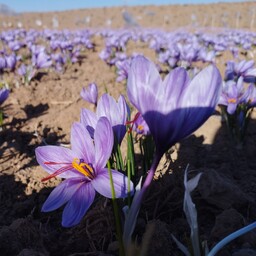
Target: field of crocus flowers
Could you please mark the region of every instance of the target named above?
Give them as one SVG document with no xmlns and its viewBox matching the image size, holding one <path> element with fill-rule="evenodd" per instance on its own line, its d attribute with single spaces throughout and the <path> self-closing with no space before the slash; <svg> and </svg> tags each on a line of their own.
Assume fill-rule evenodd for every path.
<svg viewBox="0 0 256 256">
<path fill-rule="evenodd" d="M 256 115 L 256 34 L 254 30 L 233 28 L 209 28 L 190 27 L 168 30 L 144 28 L 128 22 L 126 28 L 85 28 L 81 29 L 4 28 L 0 34 L 0 123 L 0 254 L 8 256 L 89 255 L 150 255 L 239 256 L 256 255 Z"/>
</svg>

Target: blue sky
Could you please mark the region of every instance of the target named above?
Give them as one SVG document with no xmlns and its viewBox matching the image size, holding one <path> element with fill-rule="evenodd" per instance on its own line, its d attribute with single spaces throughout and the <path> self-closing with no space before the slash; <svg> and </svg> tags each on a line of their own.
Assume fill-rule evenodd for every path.
<svg viewBox="0 0 256 256">
<path fill-rule="evenodd" d="M 234 0 L 139 0 L 93 0 L 95 1 L 87 0 L 0 0 L 0 4 L 5 4 L 14 10 L 18 12 L 29 11 L 43 12 L 48 11 L 60 11 L 64 10 L 85 8 L 104 7 L 116 6 L 133 5 L 147 5 L 152 4 L 157 5 L 164 4 L 162 5 L 169 4 L 193 4 L 197 3 L 204 4 L 212 2 L 243 2 L 242 0 L 238 1 Z"/>
</svg>

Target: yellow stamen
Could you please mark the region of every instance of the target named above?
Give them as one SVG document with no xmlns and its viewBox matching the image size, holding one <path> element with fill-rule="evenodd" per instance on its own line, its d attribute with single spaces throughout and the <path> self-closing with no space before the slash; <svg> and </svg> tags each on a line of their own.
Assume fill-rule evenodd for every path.
<svg viewBox="0 0 256 256">
<path fill-rule="evenodd" d="M 228 98 L 228 103 L 236 103 L 238 101 L 234 98 L 230 98 L 229 100 Z"/>
<path fill-rule="evenodd" d="M 138 127 L 137 127 L 139 131 L 143 131 L 144 127 L 142 125 L 138 125 Z"/>
<path fill-rule="evenodd" d="M 92 180 L 93 178 L 93 172 L 94 174 L 93 168 L 89 165 L 83 162 L 81 164 L 80 161 L 78 158 L 76 158 L 72 161 L 72 165 L 74 169 L 75 169 L 87 177 L 91 178 Z"/>
</svg>

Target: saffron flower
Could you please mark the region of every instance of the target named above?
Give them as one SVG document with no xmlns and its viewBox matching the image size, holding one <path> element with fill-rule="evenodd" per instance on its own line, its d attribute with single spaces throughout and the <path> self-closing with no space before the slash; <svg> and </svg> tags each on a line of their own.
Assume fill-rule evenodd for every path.
<svg viewBox="0 0 256 256">
<path fill-rule="evenodd" d="M 135 116 L 133 120 L 128 122 L 127 123 L 127 124 L 131 124 L 132 125 L 131 128 L 133 130 L 138 134 L 147 136 L 148 134 L 149 136 L 150 132 L 149 128 L 147 124 L 140 113 L 138 112 Z"/>
<path fill-rule="evenodd" d="M 16 65 L 17 59 L 15 54 L 10 54 L 12 55 L 9 55 L 5 57 L 6 61 L 6 65 L 8 69 L 9 67 L 10 71 L 13 71 L 14 70 Z"/>
<path fill-rule="evenodd" d="M 129 109 L 125 100 L 124 96 L 120 96 L 117 102 L 113 97 L 106 93 L 101 96 L 98 102 L 97 106 L 96 113 L 93 112 L 87 109 L 82 109 L 81 116 L 81 122 L 87 129 L 90 133 L 92 138 L 94 137 L 94 130 L 98 119 L 103 116 L 107 117 L 111 124 L 113 128 L 115 138 L 120 145 L 126 133 L 126 125 Z"/>
<path fill-rule="evenodd" d="M 254 68 L 254 62 L 253 60 L 245 61 L 247 60 L 243 60 L 237 63 L 236 63 L 233 61 L 228 61 L 227 63 L 227 67 L 225 73 L 225 80 L 236 80 L 240 77 L 243 77 L 243 80 L 248 83 L 256 81 L 256 68 Z"/>
<path fill-rule="evenodd" d="M 156 145 L 155 155 L 147 175 L 141 188 L 137 190 L 130 208 L 126 216 L 123 237 L 126 246 L 129 246 L 132 234 L 141 203 L 146 192 L 151 183 L 156 169 L 162 156 L 168 148 L 193 132 L 206 121 L 213 112 L 218 102 L 222 81 L 221 76 L 217 68 L 213 65 L 207 67 L 200 72 L 190 81 L 189 76 L 184 68 L 176 68 L 166 76 L 163 82 L 155 64 L 142 56 L 138 56 L 133 59 L 128 76 L 128 83 L 127 87 L 129 99 L 142 115 L 148 126 Z"/>
<path fill-rule="evenodd" d="M 39 53 L 32 56 L 32 60 L 33 66 L 35 66 L 37 69 L 48 68 L 52 65 L 52 61 L 50 56 L 48 55 L 43 51 L 39 52 Z"/>
<path fill-rule="evenodd" d="M 95 105 L 96 107 L 97 105 L 98 93 L 98 89 L 96 84 L 94 83 L 90 83 L 88 87 L 89 88 L 83 88 L 80 94 L 81 97 L 86 101 Z"/>
<path fill-rule="evenodd" d="M 223 84 L 223 87 L 221 96 L 219 101 L 219 105 L 223 105 L 227 107 L 227 111 L 230 115 L 234 114 L 236 110 L 238 105 L 244 103 L 249 100 L 248 99 L 250 90 L 248 90 L 244 92 L 243 81 L 242 77 L 240 77 L 237 82 L 230 80 Z"/>
<path fill-rule="evenodd" d="M 97 123 L 94 135 L 94 143 L 85 127 L 79 123 L 74 123 L 71 132 L 71 149 L 55 146 L 44 146 L 36 148 L 36 157 L 38 162 L 50 175 L 42 180 L 45 181 L 56 176 L 66 179 L 52 191 L 42 208 L 44 212 L 52 211 L 66 204 L 62 217 L 62 225 L 65 227 L 70 227 L 79 223 L 93 202 L 95 197 L 96 191 L 104 196 L 108 198 L 112 198 L 109 171 L 105 166 L 111 154 L 114 140 L 112 128 L 109 121 L 106 117 L 101 117 Z M 116 199 L 117 198 L 123 198 L 127 196 L 128 192 L 128 186 L 133 192 L 133 184 L 128 184 L 128 178 L 121 173 L 115 170 L 111 170 Z"/>
<path fill-rule="evenodd" d="M 127 87 L 129 99 L 142 115 L 149 127 L 149 129 L 155 141 L 157 152 L 160 156 L 171 146 L 193 132 L 204 123 L 213 112 L 218 102 L 222 83 L 221 76 L 217 68 L 213 65 L 208 66 L 200 72 L 190 81 L 189 76 L 184 68 L 176 68 L 166 76 L 163 82 L 155 64 L 142 56 L 138 56 L 133 59 L 128 77 L 128 83 Z"/>
</svg>

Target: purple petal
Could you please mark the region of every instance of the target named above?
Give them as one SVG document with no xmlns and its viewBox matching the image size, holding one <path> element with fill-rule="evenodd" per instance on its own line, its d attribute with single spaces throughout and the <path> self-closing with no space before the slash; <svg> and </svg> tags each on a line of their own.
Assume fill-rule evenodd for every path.
<svg viewBox="0 0 256 256">
<path fill-rule="evenodd" d="M 96 126 L 95 133 L 94 141 L 95 143 L 95 170 L 99 170 L 107 165 L 106 164 L 112 152 L 113 145 L 114 141 L 113 130 L 111 125 L 109 121 L 106 117 L 101 117 L 98 122 Z"/>
<path fill-rule="evenodd" d="M 237 92 L 236 93 L 238 98 L 243 92 L 244 90 L 244 79 L 241 75 L 241 77 L 239 77 L 236 84 L 236 88 Z"/>
<path fill-rule="evenodd" d="M 117 103 L 114 98 L 108 94 L 103 94 L 98 103 L 97 110 L 97 116 L 100 117 L 104 116 L 107 117 L 111 124 L 114 130 L 114 132 L 119 144 L 120 144 L 126 132 L 126 126 L 125 126 L 127 118 L 127 106 L 123 96 L 120 96 L 119 100 Z"/>
<path fill-rule="evenodd" d="M 9 94 L 10 91 L 8 90 L 9 89 L 4 88 L 0 89 L 0 105 L 8 98 Z"/>
<path fill-rule="evenodd" d="M 72 150 L 76 155 L 77 158 L 82 159 L 87 163 L 94 163 L 95 156 L 94 158 L 95 150 L 94 145 L 91 137 L 89 133 L 85 127 L 80 123 L 75 123 L 72 125 L 71 134 L 71 142 Z"/>
<path fill-rule="evenodd" d="M 179 106 L 179 102 L 181 98 L 182 94 L 188 85 L 189 83 L 189 78 L 187 73 L 185 69 L 183 68 L 175 68 L 174 70 L 167 75 L 163 83 L 163 86 L 159 87 L 157 91 L 156 90 L 157 95 L 156 96 L 160 102 L 162 101 L 166 103 L 164 104 L 159 104 L 165 108 L 160 112 L 166 113 L 170 111 Z"/>
<path fill-rule="evenodd" d="M 79 179 L 67 179 L 60 184 L 52 191 L 42 207 L 42 211 L 45 212 L 52 211 L 60 207 L 64 204 L 70 200 L 70 199 L 80 186 L 81 184 L 81 180 Z"/>
<path fill-rule="evenodd" d="M 178 115 L 180 120 L 178 122 L 184 124 L 180 127 L 183 131 L 180 132 L 180 136 L 185 137 L 202 125 L 208 118 L 211 115 L 219 101 L 220 94 L 221 90 L 222 80 L 221 76 L 218 70 L 215 66 L 211 65 L 202 70 L 202 71 L 196 75 L 187 88 L 182 99 L 181 111 L 181 115 Z"/>
<path fill-rule="evenodd" d="M 117 103 L 113 97 L 106 93 L 102 95 L 98 103 L 96 113 L 97 111 L 97 116 L 100 117 L 104 116 L 108 118 L 112 126 L 119 124 L 121 124 L 122 118 L 119 107 Z"/>
<path fill-rule="evenodd" d="M 81 114 L 81 122 L 86 128 L 90 134 L 93 139 L 94 137 L 94 132 L 98 119 L 95 113 L 87 109 L 82 109 Z"/>
<path fill-rule="evenodd" d="M 222 80 L 221 76 L 218 69 L 213 65 L 209 65 L 211 66 L 206 67 L 193 78 L 186 91 L 184 91 L 184 95 L 182 101 L 182 107 L 210 107 L 215 108 L 219 100 L 221 90 Z"/>
<path fill-rule="evenodd" d="M 250 61 L 243 60 L 242 61 L 237 64 L 236 64 L 235 68 L 237 73 L 241 74 L 252 68 L 254 64 L 254 60 L 248 60 Z"/>
<path fill-rule="evenodd" d="M 84 183 L 80 185 L 80 186 L 69 201 L 67 205 L 65 206 L 62 217 L 62 225 L 65 227 L 70 227 L 75 225 L 79 223 L 93 202 L 95 197 L 95 191 L 91 183 Z"/>
<path fill-rule="evenodd" d="M 251 76 L 256 77 L 256 68 L 248 70 L 247 70 L 245 74 L 245 76 Z"/>
<path fill-rule="evenodd" d="M 127 116 L 130 111 L 130 110 L 123 95 L 120 95 L 119 99 L 118 100 L 118 106 L 120 111 L 121 121 L 122 124 L 126 124 L 127 118 Z"/>
<path fill-rule="evenodd" d="M 43 146 L 35 148 L 35 152 L 36 158 L 38 163 L 50 174 L 54 173 L 56 171 L 62 167 L 69 166 L 71 166 L 73 159 L 77 157 L 74 154 L 70 149 L 62 147 L 56 146 Z M 68 178 L 81 177 L 81 174 L 70 167 L 70 169 L 59 175 L 57 176 L 63 178 Z M 58 163 L 60 164 L 45 164 L 46 162 Z"/>
<path fill-rule="evenodd" d="M 237 103 L 229 103 L 227 106 L 227 112 L 231 115 L 235 113 L 233 112 L 235 112 L 237 107 Z"/>
<path fill-rule="evenodd" d="M 112 198 L 111 187 L 109 174 L 107 168 L 103 168 L 98 174 L 96 178 L 91 182 L 96 191 L 102 195 L 108 198 Z M 115 194 L 116 198 L 122 198 L 127 197 L 128 192 L 128 179 L 126 176 L 119 172 L 115 170 L 111 170 L 112 174 L 114 188 L 115 190 Z M 131 181 L 130 183 L 130 192 L 133 193 L 134 189 L 133 183 Z"/>
<path fill-rule="evenodd" d="M 228 103 L 228 99 L 226 95 L 227 94 L 222 93 L 220 96 L 218 104 L 221 105 L 225 105 L 226 107 Z"/>
<path fill-rule="evenodd" d="M 136 56 L 132 61 L 131 67 L 129 71 L 127 85 L 127 90 L 128 96 L 132 104 L 138 109 L 141 114 L 143 114 L 148 111 L 154 110 L 158 103 L 156 100 L 155 93 L 157 87 L 161 86 L 162 82 L 160 75 L 154 63 L 142 56 Z"/>
<path fill-rule="evenodd" d="M 148 125 L 153 136 L 159 152 L 163 154 L 169 147 L 181 139 L 189 135 L 205 122 L 208 117 L 212 114 L 218 101 L 220 91 L 222 82 L 221 76 L 216 68 L 212 66 L 201 71 L 191 82 L 184 91 L 180 99 L 173 99 L 178 101 L 179 105 L 178 107 L 167 113 L 163 111 L 162 112 L 156 111 L 148 111 L 143 116 Z M 160 103 L 165 106 L 166 102 L 164 101 Z"/>
<path fill-rule="evenodd" d="M 89 84 L 88 88 L 83 88 L 80 94 L 81 97 L 85 100 L 91 103 L 95 104 L 97 103 L 98 93 L 97 85 L 94 83 L 90 83 L 92 84 Z"/>
</svg>

